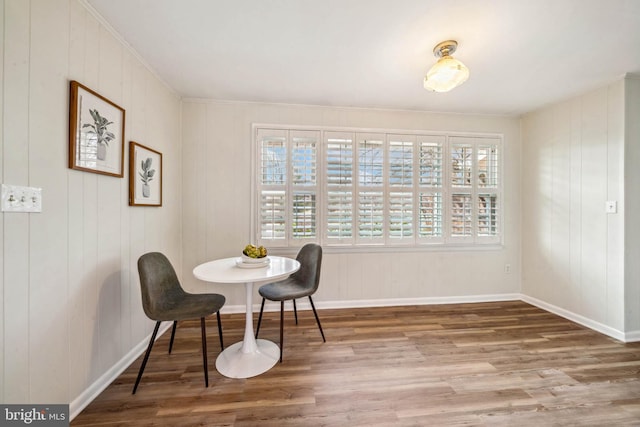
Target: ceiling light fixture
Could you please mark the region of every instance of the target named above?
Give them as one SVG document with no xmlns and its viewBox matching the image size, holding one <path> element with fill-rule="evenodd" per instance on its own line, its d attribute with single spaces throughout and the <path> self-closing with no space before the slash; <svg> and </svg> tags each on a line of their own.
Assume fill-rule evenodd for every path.
<svg viewBox="0 0 640 427">
<path fill-rule="evenodd" d="M 436 45 L 433 50 L 435 56 L 439 58 L 437 62 L 429 71 L 424 79 L 424 87 L 428 90 L 438 92 L 447 92 L 465 82 L 469 76 L 469 70 L 463 63 L 451 56 L 455 51 L 458 45 L 456 41 L 452 40 L 447 40 Z"/>
</svg>

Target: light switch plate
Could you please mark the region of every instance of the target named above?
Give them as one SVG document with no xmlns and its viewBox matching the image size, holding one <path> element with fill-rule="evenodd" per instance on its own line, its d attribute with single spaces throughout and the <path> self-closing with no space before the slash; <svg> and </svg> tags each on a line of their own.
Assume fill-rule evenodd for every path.
<svg viewBox="0 0 640 427">
<path fill-rule="evenodd" d="M 2 197 L 1 202 L 2 212 L 42 212 L 42 189 L 37 187 L 28 187 L 2 184 L 1 193 Z"/>
</svg>

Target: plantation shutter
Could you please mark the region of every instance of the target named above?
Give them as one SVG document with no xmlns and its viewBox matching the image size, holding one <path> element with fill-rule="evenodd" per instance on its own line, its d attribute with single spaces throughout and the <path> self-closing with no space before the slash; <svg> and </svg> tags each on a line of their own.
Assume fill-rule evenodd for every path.
<svg viewBox="0 0 640 427">
<path fill-rule="evenodd" d="M 477 152 L 477 186 L 478 186 L 476 203 L 477 211 L 477 233 L 478 241 L 489 243 L 498 243 L 500 239 L 501 206 L 499 196 L 501 183 L 499 180 L 499 171 L 500 153 L 499 140 L 494 138 L 476 138 L 478 147 Z"/>
<path fill-rule="evenodd" d="M 352 129 L 320 130 L 298 127 L 294 129 L 264 126 L 255 128 L 256 143 L 254 147 L 255 180 L 252 189 L 252 226 L 255 243 L 273 247 L 298 247 L 307 242 L 316 242 L 329 246 L 422 246 L 432 244 L 495 244 L 501 242 L 503 225 L 502 138 L 498 135 L 436 133 L 432 134 L 406 133 L 373 133 Z"/>
<path fill-rule="evenodd" d="M 474 173 L 474 138 L 456 136 L 450 138 L 448 165 L 450 185 L 450 190 L 448 199 L 449 221 L 449 241 L 459 243 L 474 241 L 474 185 L 473 181 Z"/>
<path fill-rule="evenodd" d="M 417 205 L 418 213 L 417 226 L 418 230 L 417 241 L 421 243 L 435 243 L 443 241 L 444 233 L 443 224 L 444 220 L 443 197 L 444 161 L 444 149 L 445 137 L 440 135 L 417 136 L 418 158 L 418 198 Z"/>
<path fill-rule="evenodd" d="M 317 222 L 318 218 L 317 211 L 317 155 L 319 139 L 319 132 L 313 131 L 290 131 L 291 157 L 291 175 L 289 191 L 291 195 L 291 205 L 289 209 L 291 222 L 290 227 L 292 239 L 298 242 L 307 240 L 315 242 L 317 234 Z"/>
<path fill-rule="evenodd" d="M 499 198 L 501 184 L 499 180 L 500 142 L 499 138 L 488 138 L 455 136 L 450 138 L 449 164 L 451 181 L 449 203 L 449 242 L 496 243 L 500 241 L 501 202 Z"/>
<path fill-rule="evenodd" d="M 287 222 L 287 177 L 288 173 L 287 150 L 287 142 L 288 132 L 284 130 L 260 129 L 257 134 L 259 156 L 258 199 L 259 221 L 258 234 L 259 244 L 267 244 L 271 246 L 286 246 L 287 242 L 286 226 Z"/>
<path fill-rule="evenodd" d="M 325 132 L 324 140 L 325 156 L 325 174 L 326 190 L 325 203 L 326 207 L 325 214 L 325 238 L 328 244 L 348 244 L 354 241 L 354 149 L 354 137 L 352 133 L 332 132 Z"/>
<path fill-rule="evenodd" d="M 414 228 L 414 173 L 415 169 L 414 154 L 416 137 L 409 135 L 390 135 L 388 139 L 388 195 L 387 216 L 388 230 L 387 235 L 389 244 L 411 244 L 415 243 Z"/>
<path fill-rule="evenodd" d="M 371 244 L 383 244 L 385 236 L 385 209 L 384 182 L 385 136 L 378 134 L 357 134 L 357 203 L 358 207 L 357 220 L 357 242 Z"/>
</svg>

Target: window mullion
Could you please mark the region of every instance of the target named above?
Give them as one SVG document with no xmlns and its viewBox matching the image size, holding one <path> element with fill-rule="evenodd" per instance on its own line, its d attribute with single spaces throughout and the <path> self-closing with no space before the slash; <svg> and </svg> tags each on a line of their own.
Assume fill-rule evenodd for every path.
<svg viewBox="0 0 640 427">
<path fill-rule="evenodd" d="M 326 180 L 325 174 L 324 143 L 324 131 L 320 131 L 317 136 L 316 149 L 316 180 L 315 184 L 316 202 L 316 238 L 318 242 L 321 242 L 325 235 L 326 230 L 325 225 L 325 194 L 323 186 Z"/>
<path fill-rule="evenodd" d="M 385 245 L 391 245 L 391 240 L 390 236 L 391 228 L 390 188 L 390 169 L 389 162 L 391 161 L 389 152 L 390 148 L 389 140 L 390 136 L 386 135 L 383 142 L 383 150 L 384 155 L 382 160 L 383 192 L 383 215 L 384 219 L 383 224 L 383 240 Z"/>
<path fill-rule="evenodd" d="M 291 130 L 286 132 L 286 142 L 285 142 L 287 161 L 287 179 L 285 184 L 286 186 L 286 204 L 287 202 L 286 211 L 285 236 L 287 242 L 287 246 L 291 246 L 293 242 L 292 235 L 292 228 L 293 216 L 292 212 L 293 206 L 293 196 L 292 171 L 293 173 L 292 157 Z"/>
<path fill-rule="evenodd" d="M 478 223 L 479 217 L 478 194 L 478 153 L 479 147 L 477 139 L 473 139 L 472 146 L 472 170 L 471 189 L 472 193 L 471 197 L 472 205 L 472 232 L 473 242 L 476 243 L 478 239 L 479 230 Z"/>
<path fill-rule="evenodd" d="M 418 138 L 413 139 L 413 156 L 412 163 L 413 167 L 412 176 L 412 181 L 413 185 L 412 189 L 413 211 L 412 219 L 413 227 L 413 233 L 412 244 L 416 245 L 419 243 L 420 227 L 421 226 L 419 217 L 420 213 L 420 200 L 419 196 L 421 187 L 420 180 L 420 142 Z"/>
<path fill-rule="evenodd" d="M 442 197 L 443 219 L 442 223 L 443 231 L 443 238 L 445 243 L 451 243 L 451 211 L 450 200 L 452 196 L 451 185 L 452 187 L 451 176 L 451 169 L 450 165 L 451 147 L 450 137 L 448 135 L 445 139 L 445 143 L 443 149 L 443 190 Z"/>
</svg>

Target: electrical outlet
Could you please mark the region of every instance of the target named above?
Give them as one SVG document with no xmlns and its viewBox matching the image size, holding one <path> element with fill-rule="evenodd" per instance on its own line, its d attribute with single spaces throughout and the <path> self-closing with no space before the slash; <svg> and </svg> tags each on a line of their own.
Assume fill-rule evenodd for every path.
<svg viewBox="0 0 640 427">
<path fill-rule="evenodd" d="M 509 274 L 511 273 L 511 265 L 509 264 L 505 264 L 504 267 L 504 273 Z"/>
<path fill-rule="evenodd" d="M 617 213 L 617 201 L 606 201 L 605 208 L 605 212 L 608 213 Z"/>
<path fill-rule="evenodd" d="M 27 187 L 2 184 L 2 188 L 1 192 L 2 196 L 1 204 L 3 212 L 42 212 L 42 189 L 35 187 Z"/>
</svg>

